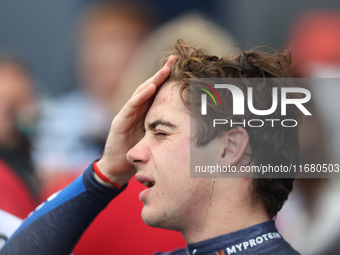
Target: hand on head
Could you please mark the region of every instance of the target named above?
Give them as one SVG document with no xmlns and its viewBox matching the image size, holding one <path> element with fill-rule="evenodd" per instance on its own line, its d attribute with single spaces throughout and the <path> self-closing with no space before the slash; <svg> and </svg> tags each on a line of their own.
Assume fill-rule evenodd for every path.
<svg viewBox="0 0 340 255">
<path fill-rule="evenodd" d="M 144 121 L 146 114 L 152 103 L 156 90 L 166 79 L 170 74 L 172 65 L 176 62 L 177 57 L 171 56 L 161 70 L 160 70 L 152 77 L 138 87 L 132 96 L 112 121 L 111 128 L 107 139 L 103 156 L 98 162 L 97 165 L 101 172 L 113 182 L 121 186 L 125 185 L 128 181 L 135 173 L 135 169 L 126 159 L 126 154 L 144 135 Z"/>
</svg>

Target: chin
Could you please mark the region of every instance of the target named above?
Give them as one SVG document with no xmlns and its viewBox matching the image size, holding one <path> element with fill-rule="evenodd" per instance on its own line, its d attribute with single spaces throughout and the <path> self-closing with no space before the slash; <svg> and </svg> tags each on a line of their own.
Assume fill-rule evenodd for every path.
<svg viewBox="0 0 340 255">
<path fill-rule="evenodd" d="M 172 220 L 168 218 L 165 212 L 153 212 L 144 206 L 141 214 L 143 220 L 148 226 L 158 228 L 173 230 L 176 230 L 172 224 L 171 225 Z"/>
<path fill-rule="evenodd" d="M 142 210 L 142 211 L 141 215 L 143 220 L 148 226 L 153 227 L 159 227 L 158 220 L 159 217 L 153 213 L 150 212 L 149 208 L 145 208 L 145 205 Z"/>
</svg>

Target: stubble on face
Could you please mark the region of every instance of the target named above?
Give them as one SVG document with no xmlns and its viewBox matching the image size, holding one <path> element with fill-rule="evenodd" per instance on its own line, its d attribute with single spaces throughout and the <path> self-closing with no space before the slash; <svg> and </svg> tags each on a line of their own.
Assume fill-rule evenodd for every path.
<svg viewBox="0 0 340 255">
<path fill-rule="evenodd" d="M 179 95 L 179 87 L 171 83 L 166 83 L 159 91 L 146 117 L 146 134 L 140 144 L 140 149 L 146 150 L 150 155 L 150 160 L 139 167 L 142 174 L 144 171 L 152 174 L 155 180 L 155 185 L 152 187 L 145 200 L 142 212 L 143 220 L 150 226 L 182 231 L 191 225 L 199 223 L 199 219 L 207 213 L 204 212 L 208 209 L 213 189 L 213 180 L 209 179 L 194 179 L 190 178 L 190 143 L 192 142 L 190 136 L 190 116 Z M 176 127 L 172 131 L 162 125 L 156 126 L 153 131 L 147 127 L 149 123 L 153 123 L 158 120 L 162 120 L 166 122 L 171 123 Z M 166 135 L 159 137 L 154 134 L 158 132 L 168 133 Z"/>
</svg>

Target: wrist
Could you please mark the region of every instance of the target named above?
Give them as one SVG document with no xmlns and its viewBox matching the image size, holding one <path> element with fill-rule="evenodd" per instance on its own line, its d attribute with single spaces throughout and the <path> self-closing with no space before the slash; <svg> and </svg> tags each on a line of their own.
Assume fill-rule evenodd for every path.
<svg viewBox="0 0 340 255">
<path fill-rule="evenodd" d="M 99 169 L 97 165 L 97 160 L 93 165 L 94 175 L 97 180 L 98 181 L 103 184 L 108 186 L 115 187 L 118 189 L 121 189 L 121 186 L 116 183 L 113 182 L 108 179 Z"/>
<path fill-rule="evenodd" d="M 107 164 L 106 164 L 101 160 L 94 162 L 93 166 L 94 174 L 95 178 L 101 183 L 107 186 L 114 187 L 120 189 L 128 182 L 131 177 L 130 175 L 127 179 L 125 176 L 115 176 L 111 174 L 109 174 L 107 168 L 108 170 Z"/>
</svg>

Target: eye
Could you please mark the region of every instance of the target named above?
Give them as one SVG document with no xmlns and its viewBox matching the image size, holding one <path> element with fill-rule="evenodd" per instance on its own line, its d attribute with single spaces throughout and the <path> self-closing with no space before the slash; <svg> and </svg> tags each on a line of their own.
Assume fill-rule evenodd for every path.
<svg viewBox="0 0 340 255">
<path fill-rule="evenodd" d="M 160 137 L 166 136 L 169 134 L 167 132 L 161 129 L 158 129 L 158 128 L 154 130 L 154 135 Z"/>
<path fill-rule="evenodd" d="M 159 131 L 155 132 L 155 135 L 158 136 L 166 136 L 167 134 L 163 132 Z"/>
</svg>

